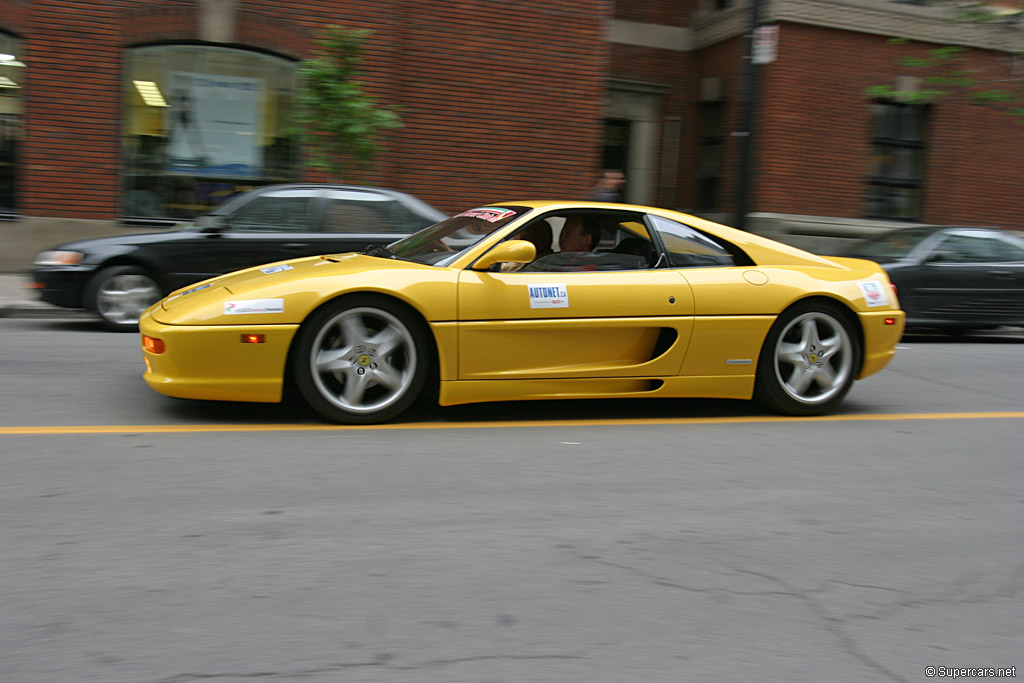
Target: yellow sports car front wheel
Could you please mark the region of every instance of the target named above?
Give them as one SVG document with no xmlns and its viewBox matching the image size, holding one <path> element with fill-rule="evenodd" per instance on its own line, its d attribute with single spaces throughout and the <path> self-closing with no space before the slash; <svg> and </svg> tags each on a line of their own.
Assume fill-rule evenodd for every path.
<svg viewBox="0 0 1024 683">
<path fill-rule="evenodd" d="M 365 295 L 354 295 L 331 302 L 308 319 L 301 328 L 294 349 L 293 366 L 297 385 L 302 395 L 315 410 L 328 419 L 349 424 L 375 423 L 391 419 L 406 410 L 420 395 L 436 355 L 428 341 L 428 333 L 420 319 L 392 299 Z"/>
</svg>

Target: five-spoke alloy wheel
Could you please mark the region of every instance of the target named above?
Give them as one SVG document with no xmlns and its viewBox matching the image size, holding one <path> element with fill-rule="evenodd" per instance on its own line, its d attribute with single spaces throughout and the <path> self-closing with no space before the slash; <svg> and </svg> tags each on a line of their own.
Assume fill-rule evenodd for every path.
<svg viewBox="0 0 1024 683">
<path fill-rule="evenodd" d="M 860 341 L 846 314 L 826 302 L 810 302 L 792 307 L 783 313 L 770 330 L 761 353 L 757 376 L 757 396 L 774 410 L 790 415 L 809 415 L 825 413 L 837 406 L 849 390 L 860 367 Z"/>
<path fill-rule="evenodd" d="M 416 400 L 423 388 L 431 360 L 422 323 L 400 305 L 382 298 L 360 296 L 347 298 L 326 307 L 310 318 L 300 331 L 295 348 L 294 366 L 296 381 L 301 394 L 314 409 L 332 421 L 347 423 L 374 423 L 388 420 L 403 412 Z"/>
</svg>

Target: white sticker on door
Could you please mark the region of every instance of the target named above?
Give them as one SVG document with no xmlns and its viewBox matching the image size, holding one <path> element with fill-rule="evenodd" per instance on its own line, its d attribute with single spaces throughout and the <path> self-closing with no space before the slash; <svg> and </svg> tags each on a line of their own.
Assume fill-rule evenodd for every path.
<svg viewBox="0 0 1024 683">
<path fill-rule="evenodd" d="M 530 304 L 530 308 L 565 308 L 569 307 L 567 290 L 564 283 L 553 283 L 551 284 L 542 284 L 528 285 Z"/>
</svg>

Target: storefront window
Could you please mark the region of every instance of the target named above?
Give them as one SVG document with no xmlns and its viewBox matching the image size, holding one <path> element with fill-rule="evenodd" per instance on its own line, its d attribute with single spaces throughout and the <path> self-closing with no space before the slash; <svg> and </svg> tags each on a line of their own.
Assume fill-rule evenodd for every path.
<svg viewBox="0 0 1024 683">
<path fill-rule="evenodd" d="M 22 114 L 23 92 L 25 65 L 21 58 L 19 41 L 11 36 L 0 34 L 0 215 L 13 214 L 16 209 L 16 182 L 17 178 L 19 145 L 23 135 Z"/>
<path fill-rule="evenodd" d="M 260 185 L 294 181 L 298 176 L 298 149 L 289 131 L 295 87 L 295 63 L 281 58 L 242 50 L 196 45 L 144 46 L 129 50 L 123 94 L 125 105 L 123 145 L 125 175 L 121 209 L 123 217 L 137 219 L 188 219 L 214 207 L 227 198 Z"/>
</svg>

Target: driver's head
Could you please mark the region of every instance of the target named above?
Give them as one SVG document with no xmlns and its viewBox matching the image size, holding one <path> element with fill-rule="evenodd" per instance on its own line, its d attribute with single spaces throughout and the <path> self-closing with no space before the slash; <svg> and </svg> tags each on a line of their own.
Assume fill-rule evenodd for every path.
<svg viewBox="0 0 1024 683">
<path fill-rule="evenodd" d="M 576 251 L 593 251 L 600 239 L 600 227 L 591 221 L 587 221 L 581 216 L 570 216 L 565 222 L 559 237 L 559 246 L 561 252 Z"/>
</svg>

